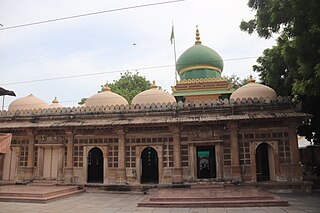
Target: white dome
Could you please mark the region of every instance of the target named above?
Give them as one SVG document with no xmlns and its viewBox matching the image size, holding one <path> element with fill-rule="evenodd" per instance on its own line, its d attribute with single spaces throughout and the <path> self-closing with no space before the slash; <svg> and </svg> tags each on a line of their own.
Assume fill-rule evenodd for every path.
<svg viewBox="0 0 320 213">
<path fill-rule="evenodd" d="M 49 107 L 47 103 L 31 94 L 27 96 L 20 98 L 17 99 L 12 102 L 11 103 L 8 108 L 8 111 L 24 110 L 35 109 L 43 108 L 47 108 Z"/>
<path fill-rule="evenodd" d="M 105 85 L 105 90 L 94 95 L 87 99 L 86 103 L 85 101 L 85 106 L 99 106 L 124 105 L 128 105 L 128 104 L 127 100 L 123 97 L 115 93 L 113 93 L 108 85 Z"/>
<path fill-rule="evenodd" d="M 236 90 L 231 94 L 230 99 L 234 99 L 234 100 L 238 99 L 249 98 L 253 99 L 254 98 L 266 98 L 268 97 L 272 99 L 272 98 L 276 98 L 277 96 L 276 92 L 271 88 L 267 86 L 260 84 L 254 82 L 256 81 L 252 79 L 252 76 L 250 76 L 250 79 L 249 79 L 247 84 L 241 87 Z"/>
<path fill-rule="evenodd" d="M 153 83 L 150 88 L 151 89 L 142 92 L 138 94 L 133 98 L 132 103 L 133 105 L 140 104 L 138 105 L 145 104 L 143 105 L 155 103 L 153 104 L 162 103 L 175 103 L 176 101 L 173 95 L 169 94 L 169 93 L 159 89 L 158 88 L 155 84 L 154 80 Z"/>
</svg>

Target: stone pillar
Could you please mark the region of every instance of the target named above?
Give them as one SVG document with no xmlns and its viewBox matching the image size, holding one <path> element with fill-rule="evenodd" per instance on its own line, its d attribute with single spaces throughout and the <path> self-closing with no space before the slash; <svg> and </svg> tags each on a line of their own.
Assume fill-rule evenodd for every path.
<svg viewBox="0 0 320 213">
<path fill-rule="evenodd" d="M 127 183 L 126 182 L 126 152 L 125 147 L 126 149 L 125 143 L 126 137 L 125 132 L 122 128 L 122 130 L 119 130 L 117 134 L 118 134 L 118 145 L 119 149 L 118 158 L 118 162 L 117 179 L 118 183 L 123 184 Z"/>
<path fill-rule="evenodd" d="M 229 124 L 230 138 L 230 143 L 231 161 L 231 174 L 232 178 L 240 178 L 241 176 L 239 162 L 239 156 L 238 137 L 238 127 L 237 123 L 233 122 Z"/>
<path fill-rule="evenodd" d="M 27 134 L 27 139 L 29 143 L 28 144 L 28 152 L 27 167 L 25 171 L 25 178 L 32 179 L 33 179 L 34 175 L 33 173 L 34 167 L 33 168 L 34 152 L 34 139 L 35 139 L 34 135 L 32 131 L 28 131 Z"/>
<path fill-rule="evenodd" d="M 67 183 L 73 182 L 73 148 L 73 144 L 74 136 L 72 132 L 67 132 L 66 136 L 66 140 L 67 142 L 65 145 L 67 149 L 67 154 L 66 161 L 67 159 L 66 166 L 64 169 L 64 181 Z"/>
<path fill-rule="evenodd" d="M 256 171 L 256 152 L 257 142 L 254 142 L 250 143 L 250 156 L 251 168 L 251 172 L 252 182 L 257 182 Z"/>
<path fill-rule="evenodd" d="M 37 163 L 37 172 L 38 178 L 43 178 L 44 166 L 44 148 L 40 146 L 37 147 L 38 152 Z"/>
<path fill-rule="evenodd" d="M 189 147 L 189 160 L 190 174 L 193 180 L 195 180 L 197 178 L 196 167 L 197 160 L 196 157 L 196 148 L 194 144 L 190 144 Z"/>
<path fill-rule="evenodd" d="M 216 155 L 217 174 L 216 177 L 218 179 L 222 179 L 223 177 L 223 147 L 222 143 L 218 143 L 215 147 Z"/>
<path fill-rule="evenodd" d="M 57 176 L 58 180 L 63 180 L 64 178 L 64 164 L 65 150 L 65 146 L 59 146 L 58 149 L 58 167 Z"/>
<path fill-rule="evenodd" d="M 277 181 L 279 180 L 281 176 L 280 165 L 280 159 L 278 147 L 277 143 L 273 146 L 274 152 L 274 158 L 275 174 L 275 180 Z"/>
<path fill-rule="evenodd" d="M 298 141 L 296 131 L 296 122 L 294 121 L 292 121 L 289 126 L 289 133 L 288 131 L 290 147 L 292 164 L 292 179 L 293 181 L 297 181 L 302 180 L 302 172 L 301 167 L 299 163 L 300 159 L 300 157 L 298 145 Z"/>
<path fill-rule="evenodd" d="M 173 152 L 174 166 L 172 179 L 172 183 L 182 183 L 183 181 L 182 169 L 181 164 L 181 144 L 180 135 L 180 131 L 178 128 L 174 128 L 172 132 L 173 136 Z"/>
</svg>

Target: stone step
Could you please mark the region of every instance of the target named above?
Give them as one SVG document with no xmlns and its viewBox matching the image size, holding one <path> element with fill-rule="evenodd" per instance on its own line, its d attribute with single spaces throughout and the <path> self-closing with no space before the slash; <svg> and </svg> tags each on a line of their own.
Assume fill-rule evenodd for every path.
<svg viewBox="0 0 320 213">
<path fill-rule="evenodd" d="M 138 207 L 162 207 L 166 208 L 170 207 L 183 208 L 188 208 L 192 207 L 192 208 L 196 207 L 200 208 L 211 207 L 256 207 L 277 206 L 289 206 L 288 201 L 282 200 L 277 200 L 271 199 L 273 200 L 240 200 L 218 201 L 199 201 L 177 202 L 151 202 L 153 201 L 142 202 L 138 203 Z"/>
<path fill-rule="evenodd" d="M 58 186 L 40 186 L 36 185 L 34 186 L 30 186 L 20 187 L 20 189 L 12 190 L 8 189 L 8 191 L 1 191 L 0 194 L 1 197 L 22 197 L 27 198 L 25 197 L 36 198 L 43 198 L 55 196 L 62 194 L 71 192 L 79 190 L 77 186 L 60 187 Z M 46 188 L 46 192 L 41 192 L 44 187 Z"/>
<path fill-rule="evenodd" d="M 160 202 L 189 202 L 196 201 L 194 202 L 205 201 L 225 201 L 244 200 L 246 201 L 251 200 L 273 200 L 274 198 L 274 196 L 268 195 L 264 196 L 240 196 L 222 197 L 150 197 L 149 201 Z"/>
<path fill-rule="evenodd" d="M 18 202 L 37 203 L 47 203 L 47 202 L 63 198 L 70 196 L 76 195 L 84 192 L 82 191 L 84 190 L 80 190 L 76 189 L 78 190 L 68 191 L 70 192 L 65 192 L 58 194 L 42 197 L 37 197 L 19 196 L 6 196 L 0 195 L 0 202 Z"/>
</svg>

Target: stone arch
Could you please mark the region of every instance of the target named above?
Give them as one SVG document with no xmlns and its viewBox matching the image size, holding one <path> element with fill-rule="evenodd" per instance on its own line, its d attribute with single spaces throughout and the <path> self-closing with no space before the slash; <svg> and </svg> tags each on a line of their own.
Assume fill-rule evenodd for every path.
<svg viewBox="0 0 320 213">
<path fill-rule="evenodd" d="M 256 144 L 255 149 L 255 172 L 256 180 L 259 181 L 266 181 L 275 180 L 275 150 L 276 150 L 273 143 L 269 142 L 261 142 Z"/>
<path fill-rule="evenodd" d="M 148 146 L 142 150 L 140 154 L 141 162 L 141 183 L 159 183 L 159 160 L 158 153 L 156 149 L 150 146 Z"/>
<path fill-rule="evenodd" d="M 103 151 L 98 147 L 94 147 L 90 149 L 87 156 L 87 182 L 90 183 L 103 183 L 104 171 L 104 162 Z"/>
</svg>

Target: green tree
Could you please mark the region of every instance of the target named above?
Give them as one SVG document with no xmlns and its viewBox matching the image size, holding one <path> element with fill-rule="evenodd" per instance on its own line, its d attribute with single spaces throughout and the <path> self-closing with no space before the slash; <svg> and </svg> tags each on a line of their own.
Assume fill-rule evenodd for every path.
<svg viewBox="0 0 320 213">
<path fill-rule="evenodd" d="M 272 36 L 278 36 L 277 41 L 277 45 L 264 51 L 263 55 L 257 59 L 258 65 L 254 65 L 254 70 L 258 72 L 263 83 L 267 84 L 274 88 L 279 95 L 290 95 L 302 103 L 302 110 L 315 116 L 308 122 L 303 124 L 299 129 L 299 133 L 305 136 L 316 144 L 320 144 L 320 113 L 319 109 L 320 103 L 320 39 L 320 0 L 310 0 L 306 1 L 300 0 L 249 0 L 248 5 L 256 14 L 254 19 L 247 21 L 242 21 L 240 25 L 240 29 L 249 33 L 257 32 L 260 37 L 269 38 Z"/>
<path fill-rule="evenodd" d="M 119 78 L 121 79 L 116 80 L 112 83 L 108 84 L 111 89 L 111 91 L 116 93 L 122 96 L 131 104 L 132 99 L 139 93 L 148 89 L 150 89 L 151 82 L 144 77 L 145 76 L 140 76 L 138 72 L 134 73 L 134 74 L 128 71 L 120 75 L 122 76 Z M 101 88 L 104 88 L 104 85 L 101 85 Z"/>
<path fill-rule="evenodd" d="M 233 85 L 233 89 L 235 89 L 235 90 L 244 85 L 247 84 L 247 80 L 246 78 L 242 79 L 240 79 L 237 75 L 233 74 L 230 76 L 223 76 L 224 79 L 230 83 L 234 84 Z"/>
<path fill-rule="evenodd" d="M 140 76 L 138 72 L 134 73 L 134 74 L 129 71 L 122 73 L 120 79 L 116 80 L 115 80 L 111 83 L 108 84 L 111 89 L 111 91 L 120 95 L 124 97 L 128 102 L 130 104 L 132 100 L 137 94 L 150 88 L 151 82 L 144 77 L 145 76 Z M 83 105 L 87 99 L 88 98 L 82 98 L 80 102 L 77 104 Z M 103 91 L 105 85 L 101 85 L 101 90 L 97 92 L 99 92 Z"/>
</svg>

